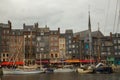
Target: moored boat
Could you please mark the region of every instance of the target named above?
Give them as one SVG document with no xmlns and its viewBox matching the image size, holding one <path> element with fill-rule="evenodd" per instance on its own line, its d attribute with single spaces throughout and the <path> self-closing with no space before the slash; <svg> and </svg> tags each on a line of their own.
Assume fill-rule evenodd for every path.
<svg viewBox="0 0 120 80">
<path fill-rule="evenodd" d="M 66 65 L 64 66 L 59 68 L 55 68 L 54 71 L 55 72 L 75 72 L 75 68 L 71 65 Z"/>
<path fill-rule="evenodd" d="M 97 64 L 95 69 L 94 69 L 96 73 L 107 73 L 108 74 L 113 73 L 113 70 L 111 66 L 106 65 L 102 63 L 98 63 L 98 66 Z"/>
<path fill-rule="evenodd" d="M 58 68 L 53 70 L 55 71 L 53 72 L 74 72 L 75 70 L 76 69 L 64 68 Z"/>
<path fill-rule="evenodd" d="M 3 74 L 34 74 L 43 73 L 45 71 L 41 70 L 33 70 L 21 69 L 3 69 Z"/>
</svg>

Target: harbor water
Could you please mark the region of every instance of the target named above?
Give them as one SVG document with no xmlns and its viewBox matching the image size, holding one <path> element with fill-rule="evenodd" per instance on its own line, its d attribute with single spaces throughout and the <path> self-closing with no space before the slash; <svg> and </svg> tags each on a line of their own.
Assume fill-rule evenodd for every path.
<svg viewBox="0 0 120 80">
<path fill-rule="evenodd" d="M 0 80 L 120 80 L 120 73 L 105 74 L 81 74 L 74 72 L 70 73 L 47 73 L 37 74 L 23 75 L 4 75 L 0 76 Z"/>
</svg>

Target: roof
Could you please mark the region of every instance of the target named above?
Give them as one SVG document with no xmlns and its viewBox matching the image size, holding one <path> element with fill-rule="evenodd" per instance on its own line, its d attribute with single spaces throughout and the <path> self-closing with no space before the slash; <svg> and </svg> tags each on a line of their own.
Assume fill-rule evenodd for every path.
<svg viewBox="0 0 120 80">
<path fill-rule="evenodd" d="M 11 35 L 23 35 L 23 30 L 21 29 L 12 29 L 11 31 Z"/>
<path fill-rule="evenodd" d="M 67 30 L 64 32 L 69 34 L 70 32 L 70 34 L 73 33 L 73 30 L 71 29 Z"/>
<path fill-rule="evenodd" d="M 8 24 L 0 23 L 0 27 L 5 28 L 9 28 L 10 26 Z"/>
<path fill-rule="evenodd" d="M 85 30 L 85 31 L 78 32 L 73 35 L 75 36 L 79 35 L 81 39 L 84 39 L 89 36 L 89 30 Z M 101 31 L 97 30 L 99 31 L 93 31 L 92 33 L 92 37 L 103 37 L 104 36 Z"/>
</svg>

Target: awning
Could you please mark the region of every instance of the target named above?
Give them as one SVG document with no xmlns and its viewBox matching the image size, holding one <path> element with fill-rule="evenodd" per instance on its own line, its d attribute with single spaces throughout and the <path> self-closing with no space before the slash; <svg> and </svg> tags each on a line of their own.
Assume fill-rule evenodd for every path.
<svg viewBox="0 0 120 80">
<path fill-rule="evenodd" d="M 95 60 L 84 60 L 75 59 L 71 60 L 67 60 L 64 62 L 69 63 L 86 63 L 95 62 Z"/>
<path fill-rule="evenodd" d="M 95 62 L 95 60 L 80 60 L 81 63 L 86 63 Z"/>
<path fill-rule="evenodd" d="M 80 62 L 79 59 L 75 59 L 71 60 L 65 60 L 66 63 L 79 63 Z"/>
<path fill-rule="evenodd" d="M 1 65 L 23 65 L 25 63 L 21 61 L 18 62 L 2 62 Z"/>
</svg>

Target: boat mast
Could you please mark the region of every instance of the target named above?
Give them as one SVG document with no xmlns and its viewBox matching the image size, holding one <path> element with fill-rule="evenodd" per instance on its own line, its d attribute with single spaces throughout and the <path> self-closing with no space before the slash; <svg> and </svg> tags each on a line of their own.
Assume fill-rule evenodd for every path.
<svg viewBox="0 0 120 80">
<path fill-rule="evenodd" d="M 30 64 L 32 62 L 31 58 L 32 60 L 32 31 L 30 31 L 30 45 L 29 56 Z"/>
<path fill-rule="evenodd" d="M 97 33 L 98 39 L 98 62 L 100 62 L 101 58 L 100 54 L 100 50 L 101 44 L 100 46 L 101 42 L 99 32 L 99 21 L 98 23 L 98 35 Z"/>
</svg>

